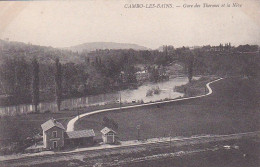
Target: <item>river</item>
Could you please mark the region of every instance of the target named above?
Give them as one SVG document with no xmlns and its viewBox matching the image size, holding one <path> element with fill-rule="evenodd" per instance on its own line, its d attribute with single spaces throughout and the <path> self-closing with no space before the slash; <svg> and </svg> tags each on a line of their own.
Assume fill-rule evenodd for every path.
<svg viewBox="0 0 260 167">
<path fill-rule="evenodd" d="M 78 98 L 74 98 L 63 100 L 62 104 L 61 109 L 65 110 L 66 109 L 71 109 L 81 107 L 85 107 L 95 105 L 103 105 L 108 103 L 112 103 L 119 102 L 121 97 L 121 102 L 124 103 L 140 102 L 142 101 L 145 103 L 149 102 L 162 100 L 167 99 L 172 99 L 184 96 L 182 93 L 174 92 L 174 87 L 186 84 L 188 81 L 188 77 L 176 77 L 178 78 L 173 78 L 167 81 L 156 83 L 148 83 L 144 84 L 136 89 L 132 89 L 124 90 L 116 92 L 97 95 L 93 96 L 89 96 Z M 25 114 L 33 111 L 33 106 L 29 104 L 21 104 L 21 105 L 2 107 L 0 107 L 0 115 L 8 115 Z M 40 112 L 51 111 L 57 111 L 57 107 L 55 102 L 43 102 L 39 104 L 39 108 Z M 147 94 L 148 90 L 152 90 L 156 89 L 160 90 L 158 94 L 154 94 L 148 97 Z M 198 77 L 193 78 L 198 80 Z"/>
</svg>

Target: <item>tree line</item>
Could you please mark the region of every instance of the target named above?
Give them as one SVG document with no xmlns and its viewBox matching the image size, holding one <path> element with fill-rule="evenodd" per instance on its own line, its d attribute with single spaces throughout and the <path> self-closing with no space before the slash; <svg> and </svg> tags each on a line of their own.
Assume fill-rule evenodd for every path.
<svg viewBox="0 0 260 167">
<path fill-rule="evenodd" d="M 136 77 L 136 72 L 140 70 L 138 65 L 141 64 L 149 69 L 152 77 L 151 81 L 156 82 L 160 81 L 157 71 L 154 65 L 164 68 L 174 62 L 178 62 L 184 65 L 186 73 L 189 79 L 192 80 L 193 75 L 208 75 L 231 76 L 237 75 L 250 77 L 250 78 L 258 76 L 259 62 L 259 54 L 244 53 L 236 52 L 210 52 L 200 48 L 191 50 L 190 48 L 186 47 L 175 48 L 171 46 L 165 46 L 162 51 L 154 50 L 138 51 L 130 49 L 119 50 L 99 50 L 89 53 L 81 53 L 81 62 L 66 61 L 57 54 L 50 52 L 55 56 L 47 55 L 48 62 L 41 60 L 45 57 L 37 57 L 38 53 L 29 58 L 25 54 L 21 55 L 21 50 L 10 52 L 4 56 L 0 50 L 0 57 L 1 61 L 0 68 L 0 93 L 7 96 L 6 101 L 1 100 L 1 105 L 13 105 L 23 103 L 28 103 L 39 104 L 40 101 L 52 101 L 56 100 L 59 109 L 63 99 L 109 92 L 138 85 Z M 240 48 L 251 48 L 246 46 L 240 46 L 234 49 L 235 51 Z M 65 52 L 61 54 L 70 54 L 70 52 Z M 255 46 L 252 46 L 253 50 L 255 50 Z"/>
</svg>

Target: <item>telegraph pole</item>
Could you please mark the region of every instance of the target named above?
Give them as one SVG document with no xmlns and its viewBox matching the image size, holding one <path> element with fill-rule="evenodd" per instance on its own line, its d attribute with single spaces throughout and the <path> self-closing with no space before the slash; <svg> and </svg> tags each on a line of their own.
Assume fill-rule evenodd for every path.
<svg viewBox="0 0 260 167">
<path fill-rule="evenodd" d="M 120 111 L 122 106 L 121 97 L 121 91 L 119 91 L 120 99 Z"/>
<path fill-rule="evenodd" d="M 119 105 L 120 109 L 121 112 L 122 108 L 121 110 L 122 107 L 121 94 L 121 88 L 120 88 L 122 84 L 119 84 L 119 99 L 120 107 Z M 122 78 L 122 74 L 120 71 L 120 77 L 119 82 L 122 83 L 123 83 Z"/>
<path fill-rule="evenodd" d="M 169 134 L 169 143 L 171 149 L 171 131 Z"/>
<path fill-rule="evenodd" d="M 137 127 L 137 136 L 138 134 L 137 138 L 138 142 L 140 138 L 140 125 L 137 125 L 136 129 Z"/>
</svg>

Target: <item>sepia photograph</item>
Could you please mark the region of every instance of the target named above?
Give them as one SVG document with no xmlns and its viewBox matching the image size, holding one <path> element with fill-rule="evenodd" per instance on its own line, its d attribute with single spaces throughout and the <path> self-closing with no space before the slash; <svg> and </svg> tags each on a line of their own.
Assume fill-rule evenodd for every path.
<svg viewBox="0 0 260 167">
<path fill-rule="evenodd" d="M 260 167 L 260 0 L 254 0 L 48 0 L 0 0 L 0 167 L 7 167 Z"/>
</svg>

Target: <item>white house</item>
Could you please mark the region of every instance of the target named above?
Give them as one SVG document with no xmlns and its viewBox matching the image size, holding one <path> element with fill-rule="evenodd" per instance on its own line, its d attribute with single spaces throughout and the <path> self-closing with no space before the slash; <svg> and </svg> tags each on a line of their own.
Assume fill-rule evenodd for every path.
<svg viewBox="0 0 260 167">
<path fill-rule="evenodd" d="M 111 144 L 116 142 L 116 137 L 117 139 L 116 132 L 111 129 L 107 127 L 106 127 L 101 130 L 103 142 L 106 143 Z"/>
</svg>

